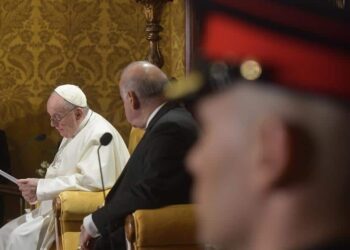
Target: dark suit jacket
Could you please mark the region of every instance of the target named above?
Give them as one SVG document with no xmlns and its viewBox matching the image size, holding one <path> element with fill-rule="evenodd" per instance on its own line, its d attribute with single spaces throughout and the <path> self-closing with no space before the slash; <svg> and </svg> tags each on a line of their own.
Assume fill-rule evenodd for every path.
<svg viewBox="0 0 350 250">
<path fill-rule="evenodd" d="M 127 215 L 138 209 L 156 208 L 171 204 L 188 203 L 190 200 L 189 195 L 190 191 L 191 179 L 185 167 L 184 162 L 185 157 L 188 150 L 195 140 L 197 135 L 197 127 L 195 122 L 190 113 L 183 108 L 176 104 L 168 103 L 162 107 L 151 121 L 142 139 L 131 156 L 124 169 L 121 175 L 106 198 L 105 206 L 92 214 L 93 221 L 102 235 L 96 244 L 95 249 L 125 249 L 124 220 Z"/>
</svg>

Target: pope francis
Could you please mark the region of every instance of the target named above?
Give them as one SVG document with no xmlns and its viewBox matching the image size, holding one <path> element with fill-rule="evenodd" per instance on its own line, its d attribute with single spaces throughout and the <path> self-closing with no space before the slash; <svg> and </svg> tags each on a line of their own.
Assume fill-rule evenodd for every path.
<svg viewBox="0 0 350 250">
<path fill-rule="evenodd" d="M 20 179 L 17 183 L 25 199 L 32 204 L 40 201 L 40 206 L 31 212 L 11 221 L 0 229 L 0 250 L 39 249 L 49 249 L 54 241 L 54 218 L 52 208 L 52 201 L 61 191 L 68 190 L 97 191 L 102 189 L 97 152 L 100 138 L 105 132 L 112 133 L 113 139 L 108 146 L 101 147 L 100 151 L 102 172 L 106 189 L 112 187 L 122 170 L 129 157 L 127 147 L 117 130 L 103 117 L 89 109 L 85 95 L 79 87 L 71 84 L 66 84 L 57 87 L 50 96 L 47 103 L 47 111 L 50 116 L 51 126 L 57 129 L 63 139 L 53 161 L 48 169 L 44 179 Z"/>
</svg>

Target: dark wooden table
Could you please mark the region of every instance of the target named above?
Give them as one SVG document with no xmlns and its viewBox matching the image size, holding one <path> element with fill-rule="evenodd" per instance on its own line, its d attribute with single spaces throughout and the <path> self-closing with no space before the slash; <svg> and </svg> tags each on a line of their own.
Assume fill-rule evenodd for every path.
<svg viewBox="0 0 350 250">
<path fill-rule="evenodd" d="M 18 197 L 19 201 L 20 211 L 22 215 L 25 211 L 25 201 L 22 196 L 21 193 L 16 185 L 12 184 L 0 184 L 0 194 L 16 196 Z"/>
</svg>

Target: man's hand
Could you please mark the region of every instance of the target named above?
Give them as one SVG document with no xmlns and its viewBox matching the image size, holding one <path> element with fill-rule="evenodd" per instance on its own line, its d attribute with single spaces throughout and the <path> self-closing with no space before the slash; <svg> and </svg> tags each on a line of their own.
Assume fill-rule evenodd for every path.
<svg viewBox="0 0 350 250">
<path fill-rule="evenodd" d="M 92 244 L 90 244 L 92 239 L 92 238 L 85 229 L 83 225 L 81 225 L 80 242 L 80 249 L 83 250 L 88 250 L 92 249 Z"/>
<path fill-rule="evenodd" d="M 26 179 L 21 179 L 17 180 L 17 184 L 19 188 L 19 189 L 22 193 L 22 195 L 26 201 L 30 203 L 30 204 L 34 204 L 37 200 L 37 197 L 36 192 L 39 179 L 32 178 L 28 178 Z"/>
</svg>

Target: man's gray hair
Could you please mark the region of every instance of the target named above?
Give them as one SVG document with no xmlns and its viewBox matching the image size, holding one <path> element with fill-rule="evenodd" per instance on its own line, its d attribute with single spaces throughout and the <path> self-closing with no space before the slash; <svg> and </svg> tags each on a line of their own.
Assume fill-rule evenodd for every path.
<svg viewBox="0 0 350 250">
<path fill-rule="evenodd" d="M 139 80 L 138 84 L 135 84 L 135 89 L 134 89 L 137 95 L 141 98 L 149 98 L 162 95 L 164 87 L 168 82 L 168 80 L 166 77 L 162 78 L 153 78 L 144 77 L 146 78 L 139 79 Z"/>
</svg>

